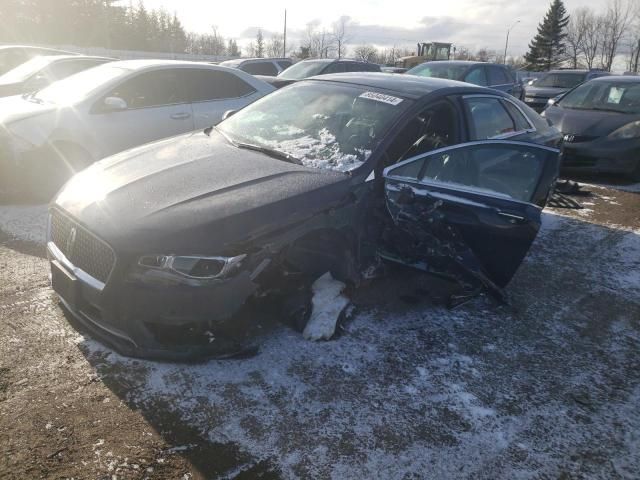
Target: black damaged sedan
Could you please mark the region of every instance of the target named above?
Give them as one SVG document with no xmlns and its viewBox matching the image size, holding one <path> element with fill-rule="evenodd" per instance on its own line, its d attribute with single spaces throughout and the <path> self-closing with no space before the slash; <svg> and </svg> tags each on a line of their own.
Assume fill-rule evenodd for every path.
<svg viewBox="0 0 640 480">
<path fill-rule="evenodd" d="M 525 256 L 540 226 L 540 214 L 558 174 L 558 132 L 522 103 L 503 93 L 453 81 L 378 74 L 347 74 L 318 77 L 281 89 L 227 118 L 216 127 L 146 145 L 100 161 L 74 177 L 51 203 L 48 245 L 53 287 L 74 317 L 100 339 L 127 355 L 179 359 L 220 352 L 215 346 L 234 325 L 234 318 L 246 305 L 275 291 L 296 291 L 328 271 L 341 280 L 357 286 L 363 270 L 382 258 L 452 278 L 465 285 L 485 289 L 498 299 Z M 191 337 L 217 340 L 202 342 L 182 341 L 187 331 Z"/>
</svg>

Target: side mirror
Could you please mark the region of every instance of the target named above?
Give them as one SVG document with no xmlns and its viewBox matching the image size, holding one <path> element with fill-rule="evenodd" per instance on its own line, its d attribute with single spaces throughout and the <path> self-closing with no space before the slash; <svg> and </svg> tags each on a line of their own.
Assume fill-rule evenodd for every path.
<svg viewBox="0 0 640 480">
<path fill-rule="evenodd" d="M 127 103 L 124 99 L 117 97 L 106 97 L 103 102 L 104 104 L 105 110 L 110 111 L 119 111 L 126 110 L 128 107 Z"/>
<path fill-rule="evenodd" d="M 557 103 L 564 97 L 564 93 L 563 95 L 559 95 L 555 97 L 549 99 L 547 103 L 548 106 L 557 106 Z"/>
<path fill-rule="evenodd" d="M 534 84 L 535 83 L 535 79 L 531 79 L 533 80 L 530 80 L 526 83 L 530 86 Z"/>
<path fill-rule="evenodd" d="M 222 117 L 222 119 L 223 121 L 237 113 L 237 110 L 228 110 L 226 111 L 225 111 Z"/>
</svg>

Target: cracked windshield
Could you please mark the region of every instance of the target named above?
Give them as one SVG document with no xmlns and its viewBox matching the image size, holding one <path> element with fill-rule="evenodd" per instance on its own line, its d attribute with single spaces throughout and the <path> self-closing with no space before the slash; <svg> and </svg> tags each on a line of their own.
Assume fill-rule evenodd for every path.
<svg viewBox="0 0 640 480">
<path fill-rule="evenodd" d="M 221 124 L 218 128 L 234 142 L 244 143 L 275 150 L 286 154 L 308 167 L 345 172 L 351 171 L 362 165 L 382 138 L 388 126 L 410 104 L 407 100 L 362 89 L 333 84 L 315 85 L 310 82 L 287 88 L 253 104 Z"/>
</svg>

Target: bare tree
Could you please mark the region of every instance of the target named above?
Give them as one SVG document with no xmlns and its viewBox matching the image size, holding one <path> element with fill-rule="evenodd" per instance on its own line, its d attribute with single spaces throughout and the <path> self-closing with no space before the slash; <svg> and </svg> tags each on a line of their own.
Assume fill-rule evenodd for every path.
<svg viewBox="0 0 640 480">
<path fill-rule="evenodd" d="M 376 58 L 378 56 L 378 52 L 376 48 L 372 45 L 365 44 L 365 45 L 356 46 L 353 52 L 355 58 L 365 61 L 369 62 L 373 62 Z"/>
<path fill-rule="evenodd" d="M 584 38 L 582 44 L 582 56 L 586 64 L 587 68 L 592 69 L 595 64 L 596 58 L 600 52 L 602 47 L 602 29 L 603 17 L 595 14 L 592 10 L 587 9 L 582 19 L 584 31 Z"/>
<path fill-rule="evenodd" d="M 632 19 L 629 26 L 627 40 L 627 44 L 629 52 L 628 70 L 637 74 L 640 66 L 640 1 L 636 0 L 633 5 L 633 12 Z"/>
<path fill-rule="evenodd" d="M 497 54 L 495 50 L 489 50 L 488 48 L 484 47 L 480 49 L 479 49 L 476 55 L 477 60 L 483 62 L 493 62 L 495 63 L 497 58 Z"/>
<path fill-rule="evenodd" d="M 349 36 L 347 34 L 347 25 L 350 21 L 350 17 L 346 16 L 341 16 L 333 25 L 333 31 L 332 33 L 338 59 L 343 57 L 346 50 L 345 44 L 350 40 Z"/>
<path fill-rule="evenodd" d="M 593 16 L 593 12 L 587 7 L 582 7 L 577 9 L 571 14 L 567 28 L 566 44 L 572 68 L 578 68 L 581 56 L 582 56 L 585 48 L 585 39 L 588 27 L 588 20 L 590 16 Z"/>
<path fill-rule="evenodd" d="M 607 11 L 603 18 L 602 24 L 600 30 L 602 37 L 601 64 L 602 68 L 610 71 L 621 41 L 628 29 L 632 18 L 632 4 L 631 0 L 609 0 L 607 7 Z"/>
<path fill-rule="evenodd" d="M 283 38 L 283 34 L 273 34 L 267 42 L 265 51 L 267 57 L 281 57 L 283 54 L 284 45 Z"/>
</svg>

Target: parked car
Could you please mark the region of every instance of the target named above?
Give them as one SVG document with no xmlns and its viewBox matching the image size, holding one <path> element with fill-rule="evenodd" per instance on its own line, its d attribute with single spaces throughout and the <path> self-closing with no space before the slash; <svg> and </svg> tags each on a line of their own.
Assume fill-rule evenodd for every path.
<svg viewBox="0 0 640 480">
<path fill-rule="evenodd" d="M 36 57 L 11 70 L 0 77 L 0 97 L 23 94 L 35 91 L 44 88 L 54 82 L 85 70 L 115 60 L 110 58 L 78 55 L 53 55 Z"/>
<path fill-rule="evenodd" d="M 406 73 L 407 69 L 406 68 L 390 66 L 381 66 L 381 71 L 385 73 L 395 73 L 399 74 Z"/>
<path fill-rule="evenodd" d="M 467 82 L 475 85 L 484 86 L 507 93 L 519 99 L 522 99 L 522 84 L 517 80 L 510 67 L 504 65 L 481 62 L 463 61 L 429 61 L 421 64 L 407 71 L 406 74 L 425 77 L 442 78 Z"/>
<path fill-rule="evenodd" d="M 537 79 L 532 80 L 525 84 L 524 91 L 524 99 L 525 103 L 535 110 L 540 112 L 546 108 L 549 99 L 560 96 L 581 83 L 598 77 L 610 75 L 609 72 L 598 70 L 553 70 L 548 72 Z"/>
<path fill-rule="evenodd" d="M 0 46 L 0 76 L 36 56 L 59 55 L 73 54 L 73 52 L 68 52 L 60 50 L 39 47 L 15 45 L 7 45 L 3 46 Z"/>
<path fill-rule="evenodd" d="M 499 300 L 539 230 L 541 213 L 558 172 L 558 150 L 543 144 L 559 142 L 559 135 L 544 119 L 507 94 L 458 82 L 378 73 L 356 73 L 315 77 L 269 94 L 210 129 L 157 142 L 102 160 L 74 177 L 52 201 L 48 245 L 53 287 L 65 306 L 95 335 L 125 354 L 178 359 L 211 352 L 224 343 L 235 326 L 234 316 L 249 302 L 276 290 L 296 291 L 329 270 L 338 278 L 356 285 L 365 266 L 378 257 L 483 287 Z M 486 109 L 505 123 L 487 126 Z M 204 340 L 194 346 L 192 338 Z"/>
<path fill-rule="evenodd" d="M 253 75 L 259 75 L 271 77 L 275 77 L 281 72 L 290 67 L 293 63 L 291 59 L 287 58 L 240 58 L 219 63 L 219 65 L 227 67 L 236 68 Z"/>
<path fill-rule="evenodd" d="M 85 71 L 58 82 L 29 96 L 0 98 L 0 164 L 3 174 L 0 178 L 0 191 L 30 188 L 39 189 L 45 195 L 51 195 L 74 172 L 101 158 L 129 148 L 166 137 L 208 127 L 219 122 L 226 111 L 239 109 L 274 90 L 271 86 L 242 71 L 203 63 L 156 60 L 134 60 L 108 63 Z"/>
<path fill-rule="evenodd" d="M 361 72 L 381 72 L 380 66 L 376 64 L 359 60 L 349 59 L 310 59 L 301 61 L 282 72 L 275 78 L 261 78 L 274 86 L 274 87 L 279 88 L 304 79 L 315 76 L 336 73 Z"/>
<path fill-rule="evenodd" d="M 544 116 L 560 129 L 564 136 L 562 159 L 562 170 L 577 172 L 604 172 L 624 174 L 640 182 L 640 78 L 628 76 L 608 76 L 595 79 L 582 84 L 567 93 L 564 97 L 547 108 L 544 112 Z"/>
</svg>

